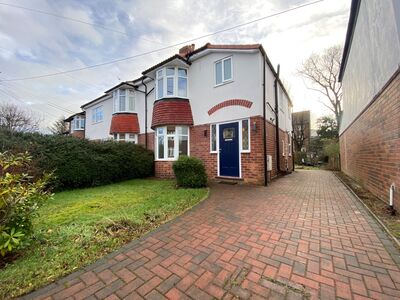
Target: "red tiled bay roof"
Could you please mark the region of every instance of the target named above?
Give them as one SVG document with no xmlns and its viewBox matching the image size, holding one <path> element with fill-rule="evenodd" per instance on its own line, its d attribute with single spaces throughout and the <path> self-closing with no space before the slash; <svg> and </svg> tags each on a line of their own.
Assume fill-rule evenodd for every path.
<svg viewBox="0 0 400 300">
<path fill-rule="evenodd" d="M 110 130 L 110 134 L 117 133 L 139 133 L 140 131 L 139 125 L 138 118 L 137 114 L 127 113 L 119 113 L 113 115 L 112 118 Z"/>
<path fill-rule="evenodd" d="M 153 109 L 153 114 L 151 127 L 154 128 L 158 126 L 169 125 L 193 125 L 193 120 L 191 108 L 189 100 L 183 99 L 168 99 L 155 102 Z"/>
</svg>

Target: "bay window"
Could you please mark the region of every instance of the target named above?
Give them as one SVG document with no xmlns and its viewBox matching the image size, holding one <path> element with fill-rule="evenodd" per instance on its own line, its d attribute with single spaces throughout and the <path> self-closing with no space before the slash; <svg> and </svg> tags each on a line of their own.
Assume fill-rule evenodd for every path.
<svg viewBox="0 0 400 300">
<path fill-rule="evenodd" d="M 113 97 L 114 107 L 113 111 L 114 113 L 123 112 L 134 112 L 135 110 L 135 102 L 134 91 L 129 89 L 118 89 L 113 92 Z"/>
<path fill-rule="evenodd" d="M 232 57 L 228 57 L 223 59 L 216 62 L 215 63 L 215 83 L 216 85 L 220 85 L 227 82 L 232 81 L 233 77 L 232 66 Z"/>
<path fill-rule="evenodd" d="M 79 116 L 75 116 L 77 117 L 74 117 L 73 122 L 73 128 L 74 132 L 76 130 L 84 130 L 85 126 L 85 118 Z"/>
<path fill-rule="evenodd" d="M 156 72 L 156 93 L 157 99 L 168 97 L 178 97 L 187 98 L 187 82 L 188 84 L 187 75 L 187 69 L 183 68 L 175 67 L 167 67 L 162 69 L 161 69 Z"/>
<path fill-rule="evenodd" d="M 131 142 L 137 144 L 137 134 L 129 133 L 114 133 L 113 135 L 113 139 L 116 141 L 122 141 Z"/>
<path fill-rule="evenodd" d="M 177 159 L 181 155 L 189 155 L 189 130 L 188 126 L 178 126 L 172 125 L 170 126 L 158 127 L 156 130 L 156 140 L 155 138 L 156 145 L 155 147 L 156 151 L 156 158 L 160 160 L 173 160 Z"/>
</svg>

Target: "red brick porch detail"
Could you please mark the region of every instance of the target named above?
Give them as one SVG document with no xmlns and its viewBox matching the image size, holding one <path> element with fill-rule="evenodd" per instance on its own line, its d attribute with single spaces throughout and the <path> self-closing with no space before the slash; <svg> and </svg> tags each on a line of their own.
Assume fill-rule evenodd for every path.
<svg viewBox="0 0 400 300">
<path fill-rule="evenodd" d="M 248 100 L 238 99 L 230 99 L 232 100 L 227 100 L 220 103 L 214 106 L 209 110 L 208 111 L 209 116 L 218 110 L 221 109 L 225 107 L 232 106 L 242 106 L 248 108 L 250 108 L 252 105 L 254 103 Z"/>
</svg>

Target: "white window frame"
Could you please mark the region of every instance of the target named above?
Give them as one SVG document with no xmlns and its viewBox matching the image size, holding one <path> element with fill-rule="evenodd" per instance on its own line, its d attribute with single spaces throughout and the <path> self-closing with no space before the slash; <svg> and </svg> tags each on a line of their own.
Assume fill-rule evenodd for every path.
<svg viewBox="0 0 400 300">
<path fill-rule="evenodd" d="M 103 122 L 104 118 L 104 114 L 103 107 L 101 104 L 100 106 L 94 107 L 92 110 L 92 124 L 95 124 Z M 98 113 L 100 113 L 101 111 L 101 118 L 99 118 Z"/>
<path fill-rule="evenodd" d="M 233 65 L 233 57 L 231 56 L 229 56 L 214 62 L 214 81 L 215 87 L 217 87 L 228 83 L 233 82 L 234 78 Z M 231 78 L 226 79 L 225 77 L 224 79 L 224 61 L 229 60 L 230 58 L 231 64 Z M 222 62 L 221 63 L 222 70 L 221 68 L 222 76 L 222 81 L 221 83 L 217 83 L 217 76 L 216 67 L 218 62 Z"/>
<path fill-rule="evenodd" d="M 136 97 L 135 93 L 133 89 L 118 89 L 113 91 L 113 113 L 135 112 L 136 110 Z M 120 103 L 121 91 L 125 91 L 125 110 L 121 110 L 120 105 Z M 132 110 L 128 107 L 130 107 L 130 100 L 132 100 L 133 106 Z"/>
<path fill-rule="evenodd" d="M 218 137 L 219 139 L 218 133 L 218 129 L 219 131 L 218 126 L 219 128 L 218 124 L 210 124 L 210 153 L 218 153 Z M 213 125 L 215 127 L 216 141 L 215 146 L 215 150 L 212 149 L 212 133 L 213 133 L 212 129 Z"/>
<path fill-rule="evenodd" d="M 288 148 L 288 156 L 291 157 L 292 155 L 292 135 L 293 134 L 289 133 L 289 137 Z"/>
<path fill-rule="evenodd" d="M 114 141 L 118 141 L 133 142 L 134 144 L 138 144 L 138 134 L 129 133 L 114 133 L 113 135 L 113 139 Z M 125 138 L 123 139 L 120 138 L 120 136 L 121 134 L 125 134 Z M 132 139 L 130 136 L 131 134 L 135 136 Z"/>
<path fill-rule="evenodd" d="M 182 136 L 187 136 L 188 142 L 187 156 L 190 156 L 190 128 L 189 126 L 169 125 L 175 127 L 175 131 L 174 135 L 167 134 L 167 127 L 169 126 L 162 126 L 155 128 L 155 161 L 174 161 L 178 159 L 179 157 L 179 137 Z M 164 132 L 164 158 L 159 158 L 158 147 L 158 130 L 159 128 L 163 128 Z M 174 138 L 174 157 L 168 157 L 168 137 L 172 137 L 173 136 Z M 183 134 L 179 135 L 178 132 L 179 132 L 178 128 L 182 128 L 184 127 L 188 128 L 187 129 L 187 135 Z"/>
<path fill-rule="evenodd" d="M 156 91 L 155 95 L 157 100 L 165 98 L 180 98 L 187 99 L 189 94 L 188 68 L 181 67 L 167 66 L 162 68 L 161 68 L 156 71 L 156 76 L 155 85 Z M 179 96 L 178 94 L 179 90 L 178 87 L 179 79 L 180 77 L 185 78 L 186 78 L 186 96 Z M 167 78 L 173 78 L 173 94 L 171 95 L 167 95 Z M 158 81 L 162 79 L 163 89 L 163 93 L 159 98 L 159 85 Z M 178 75 L 179 71 L 179 69 L 183 69 L 186 70 L 186 77 Z M 168 75 L 167 77 L 167 68 L 173 68 L 174 70 L 174 75 Z M 161 77 L 159 74 L 161 70 Z"/>
<path fill-rule="evenodd" d="M 241 119 L 239 122 L 239 127 L 240 147 L 240 152 L 243 153 L 250 153 L 251 151 L 251 127 L 250 118 L 246 119 Z M 248 149 L 243 149 L 243 141 L 242 122 L 245 120 L 249 121 L 248 122 L 248 139 L 249 145 Z"/>
<path fill-rule="evenodd" d="M 80 131 L 85 129 L 85 118 L 81 116 L 75 116 L 73 119 L 72 123 L 72 127 L 73 131 Z M 80 125 L 76 126 L 77 122 Z"/>
</svg>

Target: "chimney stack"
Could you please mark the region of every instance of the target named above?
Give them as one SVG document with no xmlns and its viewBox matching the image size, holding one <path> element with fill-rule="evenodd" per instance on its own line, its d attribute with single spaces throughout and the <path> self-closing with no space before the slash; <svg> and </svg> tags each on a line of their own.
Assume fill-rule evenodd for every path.
<svg viewBox="0 0 400 300">
<path fill-rule="evenodd" d="M 179 49 L 179 55 L 183 56 L 181 57 L 186 57 L 187 55 L 195 50 L 195 44 L 190 44 L 192 45 L 187 45 L 182 47 L 182 48 Z"/>
</svg>

